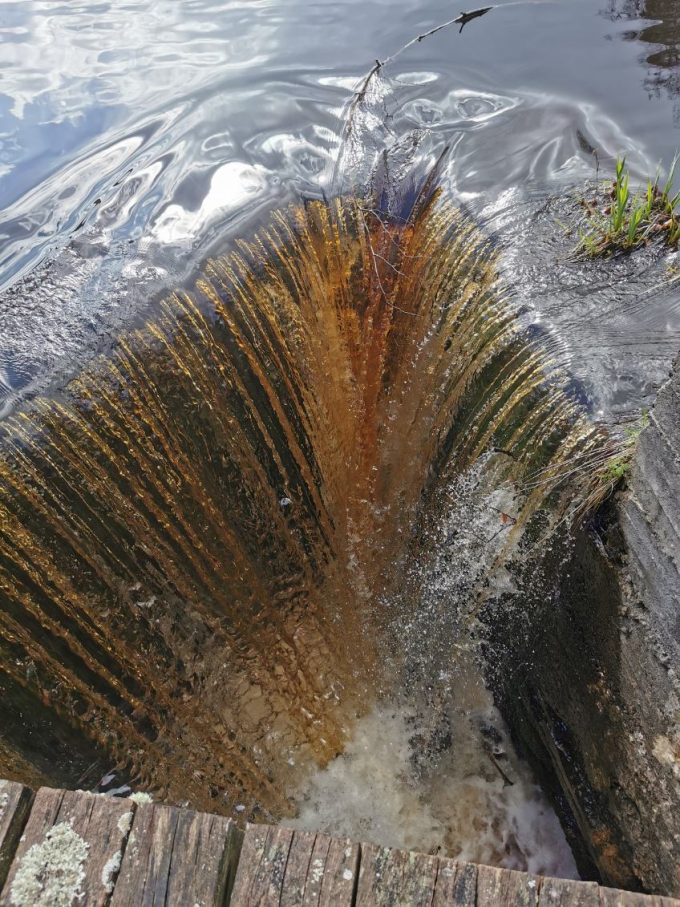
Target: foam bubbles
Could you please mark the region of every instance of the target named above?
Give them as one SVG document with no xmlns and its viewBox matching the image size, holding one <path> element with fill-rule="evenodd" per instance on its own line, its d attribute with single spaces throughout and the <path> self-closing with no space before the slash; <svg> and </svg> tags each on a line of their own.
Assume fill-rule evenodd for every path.
<svg viewBox="0 0 680 907">
<path fill-rule="evenodd" d="M 579 878 L 574 861 L 555 813 L 521 761 L 510 751 L 507 735 L 494 708 L 454 717 L 450 746 L 438 754 L 436 771 L 423 766 L 423 757 L 432 758 L 421 750 L 427 733 L 415 714 L 385 702 L 356 723 L 353 738 L 344 753 L 308 780 L 297 819 L 290 824 L 301 829 L 317 830 L 394 847 L 448 855 L 459 859 L 566 878 Z M 496 755 L 485 747 L 479 725 L 496 730 Z"/>
</svg>

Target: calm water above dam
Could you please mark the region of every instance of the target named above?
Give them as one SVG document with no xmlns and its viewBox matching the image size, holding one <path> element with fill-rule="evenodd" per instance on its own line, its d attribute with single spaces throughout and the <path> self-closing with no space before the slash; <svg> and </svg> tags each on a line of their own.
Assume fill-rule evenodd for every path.
<svg viewBox="0 0 680 907">
<path fill-rule="evenodd" d="M 220 250 L 266 210 L 304 192 L 317 197 L 338 152 L 341 115 L 352 90 L 377 58 L 383 59 L 417 35 L 458 13 L 448 2 L 414 3 L 304 2 L 160 2 L 45 3 L 5 2 L 0 10 L 0 287 L 7 287 L 70 244 L 74 259 L 64 263 L 65 277 L 41 274 L 29 307 L 10 296 L 2 301 L 3 331 L 0 347 L 0 393 L 6 398 L 73 364 L 73 358 L 143 306 L 159 285 L 178 283 L 207 253 Z M 672 0 L 558 0 L 544 3 L 503 3 L 459 34 L 456 26 L 413 46 L 385 73 L 396 80 L 383 108 L 387 123 L 397 137 L 418 126 L 431 130 L 434 146 L 455 146 L 445 177 L 454 191 L 511 245 L 509 265 L 520 287 L 530 286 L 539 321 L 563 322 L 563 335 L 584 376 L 595 369 L 593 397 L 619 403 L 629 395 L 645 396 L 677 344 L 678 306 L 639 304 L 640 266 L 600 276 L 558 266 L 565 250 L 550 248 L 556 214 L 541 210 L 547 195 L 594 174 L 593 148 L 605 172 L 617 153 L 627 153 L 634 170 L 644 176 L 670 161 L 678 146 L 678 12 Z M 645 376 L 631 359 L 631 344 L 641 348 L 650 366 Z M 612 307 L 610 296 L 630 292 L 632 312 Z M 583 311 L 582 284 L 598 290 L 597 304 Z M 579 307 L 570 320 L 555 309 Z M 49 280 L 61 282 L 56 298 Z"/>
<path fill-rule="evenodd" d="M 299 825 L 561 876 L 578 872 L 556 817 L 510 741 L 467 634 L 482 604 L 516 584 L 505 566 L 527 535 L 537 548 L 588 484 L 571 489 L 573 463 L 596 468 L 608 454 L 609 434 L 648 405 L 680 345 L 677 254 L 648 249 L 614 262 L 574 262 L 562 226 L 578 209 L 572 193 L 626 155 L 634 176 L 644 178 L 672 159 L 680 143 L 680 14 L 672 0 L 568 0 L 499 3 L 482 18 L 417 41 L 377 74 L 347 134 L 348 103 L 373 64 L 460 12 L 448 2 L 216 2 L 29 2 L 0 4 L 0 414 L 6 418 L 0 467 L 0 670 L 6 702 L 22 703 L 0 748 L 0 763 L 49 779 L 49 766 L 30 726 L 49 727 L 64 766 L 73 745 L 73 781 L 94 785 L 104 769 L 164 797 L 239 816 L 294 817 Z M 383 147 L 422 175 L 442 153 L 441 198 L 400 221 L 332 198 L 360 190 Z M 233 256 L 201 272 L 206 258 Z M 48 711 L 70 730 L 55 732 Z"/>
</svg>

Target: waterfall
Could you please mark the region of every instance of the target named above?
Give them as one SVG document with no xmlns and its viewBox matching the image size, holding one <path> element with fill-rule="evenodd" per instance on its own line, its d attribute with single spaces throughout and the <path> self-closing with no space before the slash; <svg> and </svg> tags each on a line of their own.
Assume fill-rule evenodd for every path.
<svg viewBox="0 0 680 907">
<path fill-rule="evenodd" d="M 494 553 L 493 564 L 504 564 L 530 525 L 554 525 L 590 493 L 609 442 L 605 432 L 591 423 L 542 351 L 541 337 L 524 335 L 496 268 L 496 252 L 487 237 L 427 179 L 398 206 L 343 195 L 274 212 L 266 226 L 231 252 L 206 264 L 191 291 L 170 293 L 147 325 L 120 338 L 113 352 L 92 364 L 60 394 L 37 399 L 3 424 L 0 460 L 0 713 L 22 708 L 49 709 L 55 746 L 83 746 L 163 798 L 223 813 L 242 803 L 245 815 L 282 817 L 294 811 L 289 794 L 308 765 L 324 765 L 342 750 L 355 720 L 371 710 L 377 692 L 397 683 L 404 666 L 386 655 L 394 631 L 381 604 L 388 588 L 398 588 L 429 506 L 449 480 L 478 464 L 496 487 L 511 487 L 518 506 Z M 64 781 L 9 716 L 0 752 L 0 776 L 13 776 L 21 765 L 25 780 Z"/>
</svg>

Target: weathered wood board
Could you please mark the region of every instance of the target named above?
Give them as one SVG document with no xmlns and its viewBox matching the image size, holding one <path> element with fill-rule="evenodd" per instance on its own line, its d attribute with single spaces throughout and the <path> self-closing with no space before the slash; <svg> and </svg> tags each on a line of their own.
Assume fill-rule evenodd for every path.
<svg viewBox="0 0 680 907">
<path fill-rule="evenodd" d="M 668 899 L 659 897 L 654 897 L 633 892 L 628 892 L 604 887 L 599 890 L 600 903 L 601 907 L 665 907 L 665 903 L 670 907 L 675 903 L 672 899 Z"/>
<path fill-rule="evenodd" d="M 291 829 L 269 826 L 249 826 L 246 831 L 241 857 L 232 895 L 232 903 L 260 907 L 260 905 L 279 904 L 282 896 L 285 871 L 294 833 Z"/>
<path fill-rule="evenodd" d="M 408 904 L 414 907 L 429 907 L 432 903 L 437 875 L 437 859 L 430 856 L 368 845 L 362 845 L 358 888 L 356 902 L 357 907 L 390 907 L 397 904 Z"/>
<path fill-rule="evenodd" d="M 276 904 L 286 907 L 349 907 L 354 903 L 359 857 L 359 845 L 347 839 L 336 839 L 323 834 L 253 825 L 248 825 L 232 897 L 232 904 L 252 906 Z"/>
<path fill-rule="evenodd" d="M 0 900 L 2 907 L 50 907 L 56 904 L 85 904 L 97 907 L 108 903 L 132 817 L 133 804 L 127 800 L 121 800 L 85 793 L 41 788 L 37 793 L 8 874 Z"/>
<path fill-rule="evenodd" d="M 0 781 L 0 874 L 0 907 L 189 907 L 410 907 L 680 907 L 680 901 L 599 887 L 596 883 L 550 878 L 371 845 L 283 827 L 248 825 L 245 834 L 226 818 L 163 805 L 145 804 L 81 792 L 41 789 L 35 796 L 20 784 Z"/>
<path fill-rule="evenodd" d="M 246 832 L 231 903 L 236 907 L 304 907 L 308 905 L 374 907 L 565 907 L 680 907 L 680 902 L 632 893 L 600 888 L 596 883 L 547 878 L 530 874 L 364 844 L 353 844 L 349 839 L 337 840 L 321 834 L 251 824 Z"/>
<path fill-rule="evenodd" d="M 348 839 L 335 839 L 320 833 L 294 831 L 284 875 L 281 902 L 282 907 L 348 907 L 352 904 L 358 866 L 359 846 Z"/>
<path fill-rule="evenodd" d="M 27 787 L 15 782 L 0 780 L 0 891 L 5 880 L 28 815 L 33 796 L 32 792 Z"/>
<path fill-rule="evenodd" d="M 226 903 L 239 854 L 242 834 L 227 818 L 166 806 L 149 804 L 137 807 L 110 904 L 114 907 L 148 907 L 152 905 L 191 905 L 195 907 L 221 907 Z"/>
<path fill-rule="evenodd" d="M 542 878 L 538 903 L 539 907 L 600 907 L 599 892 L 599 886 L 593 882 L 581 882 L 575 883 L 570 880 L 550 878 Z"/>
<path fill-rule="evenodd" d="M 477 886 L 477 876 L 478 868 L 475 864 L 461 863 L 445 858 L 439 858 L 437 876 L 433 901 L 433 907 L 464 907 L 475 902 Z"/>
<path fill-rule="evenodd" d="M 526 873 L 480 865 L 477 869 L 477 907 L 494 907 L 494 905 L 511 904 L 520 907 L 536 907 L 539 903 L 539 895 L 541 883 L 541 878 Z"/>
</svg>

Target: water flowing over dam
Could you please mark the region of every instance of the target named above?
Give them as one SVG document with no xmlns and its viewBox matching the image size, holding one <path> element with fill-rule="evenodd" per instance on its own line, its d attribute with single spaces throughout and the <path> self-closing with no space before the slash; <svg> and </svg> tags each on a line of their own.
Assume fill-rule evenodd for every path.
<svg viewBox="0 0 680 907">
<path fill-rule="evenodd" d="M 529 524 L 536 539 L 586 497 L 607 452 L 607 434 L 591 424 L 548 366 L 540 340 L 520 333 L 495 266 L 495 252 L 479 230 L 426 179 L 395 212 L 350 197 L 311 203 L 274 214 L 269 225 L 227 257 L 209 262 L 192 292 L 168 295 L 157 318 L 120 340 L 112 355 L 97 361 L 56 399 L 39 399 L 3 425 L 0 564 L 3 704 L 22 702 L 49 707 L 73 738 L 81 737 L 137 782 L 167 798 L 226 811 L 245 803 L 249 815 L 284 816 L 294 811 L 291 797 L 306 767 L 325 764 L 343 750 L 355 720 L 368 713 L 408 672 L 410 686 L 423 685 L 447 611 L 429 623 L 411 612 L 423 573 L 405 583 L 415 538 L 435 508 L 456 515 L 455 479 L 477 469 L 476 488 L 506 489 L 503 499 L 485 500 L 494 542 L 485 572 L 509 557 Z M 28 777 L 46 775 L 45 755 L 32 757 L 15 716 L 6 713 L 1 772 L 22 764 Z M 437 650 L 442 670 L 482 594 L 483 576 L 469 576 L 467 612 L 448 614 L 449 636 Z"/>
</svg>

